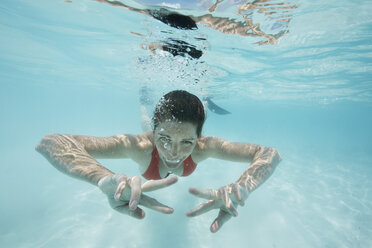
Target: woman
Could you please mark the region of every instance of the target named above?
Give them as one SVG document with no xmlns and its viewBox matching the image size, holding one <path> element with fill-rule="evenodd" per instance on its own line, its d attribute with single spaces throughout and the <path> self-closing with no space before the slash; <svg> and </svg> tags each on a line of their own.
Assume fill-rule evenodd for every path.
<svg viewBox="0 0 372 248">
<path fill-rule="evenodd" d="M 169 173 L 179 176 L 187 176 L 193 173 L 199 163 L 208 158 L 217 158 L 226 160 L 252 163 L 236 182 L 222 187 L 217 190 L 205 190 L 190 188 L 190 193 L 209 200 L 186 214 L 191 217 L 199 215 L 213 209 L 220 209 L 219 214 L 212 224 L 210 230 L 215 233 L 230 217 L 239 215 L 236 209 L 238 205 L 243 205 L 249 194 L 265 181 L 270 176 L 281 159 L 280 155 L 275 149 L 251 144 L 229 142 L 219 138 L 201 135 L 202 128 L 205 120 L 204 108 L 198 97 L 185 91 L 176 90 L 164 95 L 157 105 L 153 117 L 153 131 L 141 134 L 133 135 L 123 134 L 110 137 L 93 137 L 73 135 L 60 135 L 56 134 L 45 136 L 35 149 L 42 154 L 59 170 L 69 175 L 89 182 L 99 187 L 107 196 L 111 207 L 120 212 L 140 219 L 144 218 L 145 212 L 138 205 L 144 206 L 166 214 L 172 213 L 173 209 L 142 193 L 169 186 L 177 181 L 177 177 L 168 177 Z M 139 176 L 130 177 L 112 172 L 97 162 L 94 158 L 130 158 L 136 162 L 143 177 L 149 180 L 143 183 Z"/>
</svg>

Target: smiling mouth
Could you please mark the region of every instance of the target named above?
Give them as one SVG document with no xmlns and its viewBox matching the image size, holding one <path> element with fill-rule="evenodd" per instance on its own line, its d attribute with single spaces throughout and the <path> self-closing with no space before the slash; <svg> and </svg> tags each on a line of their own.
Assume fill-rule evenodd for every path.
<svg viewBox="0 0 372 248">
<path fill-rule="evenodd" d="M 166 166 L 173 169 L 178 167 L 180 165 L 181 161 L 182 160 L 167 160 L 166 158 L 165 162 Z"/>
</svg>

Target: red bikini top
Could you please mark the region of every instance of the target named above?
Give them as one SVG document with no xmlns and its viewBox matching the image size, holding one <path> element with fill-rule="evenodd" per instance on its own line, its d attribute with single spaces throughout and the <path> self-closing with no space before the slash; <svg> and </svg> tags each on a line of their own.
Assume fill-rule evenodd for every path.
<svg viewBox="0 0 372 248">
<path fill-rule="evenodd" d="M 148 168 L 145 173 L 141 175 L 148 180 L 156 180 L 163 179 L 160 177 L 159 168 L 159 156 L 158 151 L 156 147 L 155 146 L 152 155 L 152 159 Z M 184 167 L 182 176 L 187 176 L 191 174 L 195 169 L 197 165 L 198 164 L 195 164 L 190 155 L 190 156 L 185 159 L 184 162 Z M 169 172 L 165 177 L 169 176 Z"/>
</svg>

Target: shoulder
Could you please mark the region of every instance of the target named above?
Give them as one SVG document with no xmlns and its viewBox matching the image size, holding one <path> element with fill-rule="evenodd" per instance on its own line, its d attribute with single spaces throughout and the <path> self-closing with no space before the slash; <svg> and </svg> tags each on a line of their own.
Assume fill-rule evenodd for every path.
<svg viewBox="0 0 372 248">
<path fill-rule="evenodd" d="M 220 147 L 226 141 L 220 138 L 212 136 L 206 136 L 204 135 L 198 138 L 196 148 L 200 150 L 201 151 L 209 152 L 211 149 L 215 149 L 216 147 Z"/>
<path fill-rule="evenodd" d="M 197 139 L 197 141 L 196 146 L 192 155 L 195 160 L 195 162 L 199 162 L 206 159 L 210 157 L 214 157 L 216 152 L 220 149 L 224 142 L 224 140 L 220 138 L 212 136 L 207 136 L 203 135 Z"/>
<path fill-rule="evenodd" d="M 154 146 L 153 137 L 153 132 L 146 132 L 146 133 L 131 135 L 124 135 L 124 137 L 122 138 L 129 139 L 132 146 L 133 150 L 137 151 L 141 153 L 145 152 L 145 153 L 149 152 L 150 154 L 152 151 Z"/>
<path fill-rule="evenodd" d="M 144 155 L 152 150 L 153 144 L 150 132 L 140 134 L 118 134 L 113 136 L 107 137 L 97 137 L 77 136 L 73 137 L 85 146 L 84 147 L 88 153 L 95 157 L 100 158 L 131 158 L 135 159 L 142 155 Z"/>
<path fill-rule="evenodd" d="M 141 173 L 142 173 L 147 170 L 151 160 L 154 147 L 153 136 L 153 132 L 148 132 L 146 133 L 134 135 L 131 137 L 133 144 L 134 149 L 132 149 L 131 158 L 133 160 L 140 166 L 140 169 Z"/>
</svg>

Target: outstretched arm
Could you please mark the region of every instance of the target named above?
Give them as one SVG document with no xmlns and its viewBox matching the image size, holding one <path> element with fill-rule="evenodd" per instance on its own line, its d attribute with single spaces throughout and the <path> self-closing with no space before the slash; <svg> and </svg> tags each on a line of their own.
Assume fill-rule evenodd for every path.
<svg viewBox="0 0 372 248">
<path fill-rule="evenodd" d="M 281 160 L 281 157 L 279 153 L 276 149 L 253 144 L 233 142 L 230 142 L 219 138 L 204 136 L 201 141 L 201 148 L 205 154 L 204 158 L 211 157 L 230 161 L 251 163 L 250 165 L 243 173 L 240 178 L 235 182 L 244 187 L 251 192 L 254 190 L 269 178 Z"/>
<path fill-rule="evenodd" d="M 273 174 L 274 170 L 281 160 L 281 157 L 279 153 L 276 149 L 259 146 L 256 150 L 253 161 L 236 182 L 237 183 L 245 188 L 250 192 L 251 192 L 257 188 L 269 178 Z"/>
<path fill-rule="evenodd" d="M 223 224 L 229 220 L 233 216 L 237 217 L 238 213 L 236 209 L 238 205 L 243 206 L 250 193 L 267 180 L 270 176 L 281 159 L 279 152 L 273 148 L 268 148 L 261 146 L 243 143 L 232 143 L 218 138 L 210 137 L 204 137 L 201 143 L 201 148 L 204 152 L 206 157 L 212 157 L 239 162 L 251 162 L 251 165 L 247 168 L 236 182 L 222 187 L 217 190 L 211 189 L 204 190 L 191 188 L 190 193 L 202 198 L 209 200 L 202 204 L 195 209 L 186 214 L 191 217 L 199 215 L 216 208 L 220 210 L 218 217 L 214 221 L 211 226 L 211 232 L 217 232 Z"/>
<path fill-rule="evenodd" d="M 103 166 L 92 157 L 102 158 L 106 157 L 127 157 L 127 151 L 130 146 L 130 142 L 127 136 L 121 135 L 104 138 L 102 138 L 83 136 L 52 134 L 43 138 L 36 148 L 52 165 L 62 172 L 68 175 L 88 182 L 97 185 L 98 181 L 103 177 L 114 173 Z"/>
<path fill-rule="evenodd" d="M 146 138 L 142 135 L 119 135 L 103 138 L 83 136 L 51 134 L 43 138 L 41 142 L 37 145 L 36 150 L 45 156 L 50 162 L 54 166 L 59 170 L 68 175 L 76 178 L 84 180 L 98 186 L 108 198 L 111 207 L 121 213 L 142 219 L 145 215 L 145 211 L 136 206 L 141 205 L 166 214 L 172 213 L 173 209 L 142 193 L 159 189 L 171 185 L 177 181 L 177 177 L 172 177 L 156 181 L 152 180 L 142 183 L 140 176 L 128 177 L 122 174 L 121 175 L 115 174 L 103 166 L 92 157 L 101 158 L 118 158 L 133 157 L 144 143 L 146 143 Z"/>
</svg>

